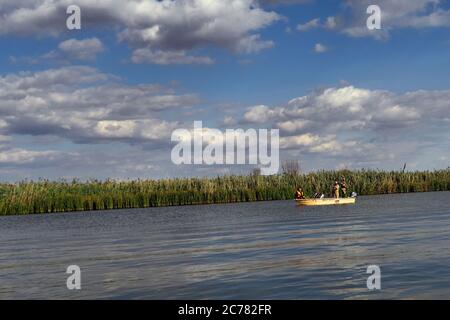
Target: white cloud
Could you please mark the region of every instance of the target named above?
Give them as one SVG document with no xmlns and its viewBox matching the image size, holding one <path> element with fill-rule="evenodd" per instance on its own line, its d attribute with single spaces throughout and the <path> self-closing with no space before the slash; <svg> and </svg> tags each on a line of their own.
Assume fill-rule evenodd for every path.
<svg viewBox="0 0 450 320">
<path fill-rule="evenodd" d="M 280 147 L 290 154 L 326 162 L 334 158 L 339 159 L 358 167 L 365 166 L 383 166 L 387 163 L 404 162 L 420 156 L 426 148 L 437 148 L 439 154 L 444 154 L 441 141 L 450 138 L 446 119 L 450 119 L 450 90 L 439 90 L 433 91 L 421 90 L 399 94 L 387 91 L 362 89 L 349 85 L 339 88 L 331 88 L 315 91 L 307 95 L 293 99 L 285 105 L 272 107 L 261 105 L 248 108 L 242 117 L 242 122 L 255 124 L 259 126 L 280 128 Z"/>
<path fill-rule="evenodd" d="M 251 36 L 244 37 L 239 40 L 234 46 L 233 48 L 235 52 L 249 54 L 258 52 L 264 49 L 272 48 L 274 46 L 274 42 L 269 40 L 264 41 L 260 39 L 260 35 L 249 35 Z"/>
<path fill-rule="evenodd" d="M 446 28 L 450 27 L 450 11 L 445 5 L 446 1 L 436 0 L 380 0 L 375 3 L 370 0 L 347 0 L 340 6 L 344 9 L 332 16 L 327 17 L 323 23 L 320 18 L 315 18 L 307 22 L 297 26 L 297 30 L 303 32 L 318 28 L 324 28 L 330 30 L 336 30 L 353 37 L 373 37 L 377 39 L 387 39 L 392 30 L 402 28 L 414 28 L 419 29 L 424 28 L 441 27 Z M 366 21 L 369 16 L 366 11 L 369 5 L 377 4 L 381 10 L 381 30 L 369 30 L 366 25 Z"/>
<path fill-rule="evenodd" d="M 168 0 L 158 1 L 136 0 L 114 0 L 102 1 L 78 0 L 77 4 L 82 10 L 82 26 L 88 28 L 93 26 L 117 30 L 119 40 L 128 42 L 134 49 L 149 49 L 151 53 L 160 52 L 167 52 L 168 56 L 193 49 L 213 45 L 233 51 L 246 53 L 259 51 L 273 46 L 273 42 L 269 40 L 262 40 L 258 32 L 282 18 L 276 12 L 264 10 L 255 0 L 238 0 L 222 1 L 200 0 L 182 0 L 176 1 Z M 69 0 L 57 0 L 53 1 L 39 0 L 27 1 L 3 0 L 0 10 L 0 34 L 19 34 L 45 36 L 57 36 L 65 32 L 65 11 L 68 5 L 73 3 Z M 180 58 L 162 60 L 179 62 Z M 160 62 L 160 57 L 149 60 Z"/>
<path fill-rule="evenodd" d="M 248 108 L 246 113 L 244 115 L 244 121 L 251 123 L 264 123 L 276 116 L 276 110 L 274 110 L 267 106 L 263 105 L 259 105 Z"/>
<path fill-rule="evenodd" d="M 124 139 L 160 140 L 169 137 L 172 131 L 177 128 L 177 124 L 155 119 L 150 119 L 146 120 L 101 120 L 96 123 L 94 130 L 95 135 L 97 135 L 103 138 Z"/>
<path fill-rule="evenodd" d="M 174 89 L 149 84 L 127 85 L 112 75 L 104 74 L 93 68 L 75 66 L 30 73 L 20 73 L 0 77 L 0 154 L 0 172 L 7 177 L 41 175 L 37 168 L 52 167 L 48 171 L 52 176 L 65 175 L 88 175 L 78 163 L 83 163 L 90 168 L 89 175 L 109 176 L 113 170 L 119 176 L 174 175 L 176 171 L 169 169 L 170 137 L 173 130 L 182 127 L 189 128 L 192 123 L 184 124 L 170 120 L 174 110 L 182 110 L 196 105 L 199 100 L 195 95 L 175 94 Z M 328 167 L 344 163 L 354 168 L 395 166 L 406 161 L 420 163 L 420 158 L 429 151 L 436 155 L 436 159 L 450 156 L 446 150 L 442 150 L 442 140 L 449 139 L 448 122 L 450 115 L 450 90 L 419 90 L 401 94 L 380 90 L 371 90 L 347 86 L 318 90 L 291 100 L 284 105 L 272 107 L 259 105 L 248 108 L 242 116 L 241 124 L 266 128 L 280 128 L 280 146 L 283 154 L 304 159 L 309 168 Z M 53 150 L 53 145 L 44 151 L 31 150 L 16 144 L 16 136 L 26 136 L 27 142 L 37 138 L 56 137 L 66 143 L 74 142 L 71 153 Z M 234 126 L 240 121 L 234 115 L 225 119 L 226 124 Z M 140 171 L 128 169 L 138 164 L 142 165 Z M 88 148 L 89 144 L 96 144 L 95 152 Z M 443 160 L 436 160 L 436 165 L 443 166 Z M 105 147 L 119 143 L 120 147 Z M 187 174 L 180 169 L 176 174 Z"/>
<path fill-rule="evenodd" d="M 314 0 L 259 0 L 259 2 L 263 4 L 280 5 L 286 5 L 299 4 L 303 4 L 312 2 Z"/>
<path fill-rule="evenodd" d="M 10 61 L 14 63 L 22 63 L 35 64 L 53 62 L 68 64 L 75 62 L 85 61 L 94 61 L 98 55 L 106 50 L 102 42 L 97 38 L 89 38 L 80 40 L 76 39 L 69 39 L 62 42 L 58 45 L 58 48 L 47 53 L 36 57 L 28 56 L 17 57 L 15 56 L 10 56 Z"/>
<path fill-rule="evenodd" d="M 0 149 L 0 167 L 17 166 L 29 165 L 50 166 L 56 162 L 63 160 L 70 156 L 72 156 L 75 154 L 66 153 L 58 151 L 48 150 L 44 151 L 40 151 L 28 150 L 20 148 L 15 148 L 11 149 Z"/>
<path fill-rule="evenodd" d="M 346 2 L 346 7 L 350 9 L 351 13 L 351 17 L 346 17 L 346 22 L 342 29 L 345 34 L 354 37 L 372 36 L 379 39 L 383 39 L 389 36 L 389 32 L 394 29 L 401 28 L 417 28 L 442 27 L 450 27 L 450 10 L 444 8 L 443 1 L 437 0 L 399 0 L 395 1 L 387 0 L 381 0 L 376 3 L 381 8 L 382 30 L 369 30 L 366 26 L 366 20 L 368 16 L 366 12 L 367 7 L 374 3 L 369 0 L 350 0 Z"/>
<path fill-rule="evenodd" d="M 227 126 L 231 126 L 236 124 L 237 123 L 235 119 L 233 118 L 235 117 L 229 116 L 225 116 L 223 122 L 224 125 Z"/>
<path fill-rule="evenodd" d="M 289 120 L 277 123 L 276 126 L 277 127 L 284 132 L 291 133 L 293 133 L 305 130 L 311 127 L 312 123 L 311 121 L 300 119 L 296 119 L 294 120 Z"/>
<path fill-rule="evenodd" d="M 405 123 L 411 122 L 413 123 L 419 120 L 421 117 L 420 113 L 414 108 L 403 107 L 398 105 L 390 106 L 383 109 L 378 113 L 374 114 L 371 121 L 384 122 L 407 122 Z"/>
<path fill-rule="evenodd" d="M 314 47 L 314 52 L 317 53 L 323 53 L 329 50 L 328 49 L 325 45 L 324 45 L 320 43 L 316 43 Z"/>
<path fill-rule="evenodd" d="M 337 27 L 337 24 L 336 17 L 332 16 L 328 17 L 327 17 L 325 24 L 325 27 L 328 29 L 333 29 Z"/>
<path fill-rule="evenodd" d="M 315 18 L 303 24 L 299 24 L 297 27 L 297 30 L 303 32 L 316 28 L 320 26 L 320 19 L 316 18 Z"/>
<path fill-rule="evenodd" d="M 315 18 L 303 24 L 298 24 L 297 26 L 297 30 L 301 32 L 304 32 L 309 31 L 313 29 L 322 28 L 330 30 L 335 29 L 337 26 L 337 21 L 336 17 L 332 16 L 330 16 L 325 19 L 325 22 L 322 23 L 320 18 Z"/>
<path fill-rule="evenodd" d="M 427 91 L 423 90 L 397 95 L 388 91 L 370 90 L 348 86 L 339 88 L 329 88 L 321 91 L 317 91 L 309 95 L 292 99 L 287 106 L 264 109 L 265 121 L 278 121 L 282 120 L 293 121 L 298 118 L 303 121 L 328 122 L 336 127 L 335 123 L 351 123 L 351 128 L 360 127 L 383 128 L 384 125 L 395 123 L 395 125 L 416 123 L 424 119 L 432 119 L 439 121 L 445 113 L 449 113 L 449 102 L 443 101 L 450 96 L 450 91 L 446 90 L 440 91 Z M 433 105 L 431 109 L 424 110 L 423 105 Z"/>
<path fill-rule="evenodd" d="M 176 95 L 171 88 L 166 88 L 156 85 L 143 84 L 130 86 L 122 83 L 116 78 L 110 75 L 104 74 L 93 68 L 77 66 L 73 66 L 32 73 L 21 73 L 0 77 L 0 114 L 2 118 L 0 125 L 0 134 L 10 135 L 15 134 L 38 135 L 53 135 L 69 139 L 76 142 L 93 143 L 103 140 L 119 140 L 128 139 L 132 143 L 138 141 L 158 141 L 170 136 L 171 131 L 177 126 L 177 122 L 163 120 L 159 118 L 159 114 L 165 110 L 174 109 L 182 110 L 198 103 L 198 98 L 193 94 Z"/>
<path fill-rule="evenodd" d="M 150 49 L 138 49 L 133 51 L 131 60 L 135 63 L 150 63 L 162 65 L 175 64 L 198 64 L 209 65 L 214 63 L 214 60 L 209 57 L 187 55 L 184 50 L 180 51 L 160 51 L 162 50 L 153 51 Z"/>
<path fill-rule="evenodd" d="M 314 135 L 310 133 L 305 134 L 283 137 L 280 140 L 280 147 L 284 149 L 295 148 L 302 146 L 310 146 L 315 145 L 322 142 L 324 140 L 328 140 L 317 135 Z"/>
<path fill-rule="evenodd" d="M 101 41 L 97 38 L 91 38 L 79 40 L 75 39 L 71 39 L 61 42 L 58 47 L 59 51 L 66 57 L 70 59 L 87 60 L 91 60 L 95 59 L 97 55 L 105 50 L 105 49 Z"/>
</svg>

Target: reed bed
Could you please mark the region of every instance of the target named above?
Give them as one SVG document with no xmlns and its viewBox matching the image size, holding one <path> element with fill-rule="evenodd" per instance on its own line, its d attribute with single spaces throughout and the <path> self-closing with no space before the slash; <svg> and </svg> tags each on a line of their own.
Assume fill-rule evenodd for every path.
<svg viewBox="0 0 450 320">
<path fill-rule="evenodd" d="M 60 212 L 100 210 L 205 204 L 292 199 L 296 188 L 301 186 L 308 196 L 317 191 L 329 194 L 332 183 L 344 175 L 349 185 L 349 192 L 354 191 L 361 195 L 414 192 L 441 191 L 450 191 L 450 169 L 435 171 L 405 172 L 368 170 L 352 171 L 319 171 L 306 174 L 287 174 L 271 176 L 250 175 L 246 176 L 226 176 L 211 178 L 199 178 L 123 181 L 108 180 L 104 181 L 92 180 L 85 182 L 77 181 L 60 181 L 54 182 L 45 180 L 20 182 L 15 184 L 0 184 L 0 215 L 34 214 Z"/>
</svg>

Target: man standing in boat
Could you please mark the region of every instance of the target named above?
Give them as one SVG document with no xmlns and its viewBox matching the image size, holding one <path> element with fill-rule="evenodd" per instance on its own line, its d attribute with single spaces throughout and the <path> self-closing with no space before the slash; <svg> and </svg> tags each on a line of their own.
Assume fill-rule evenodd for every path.
<svg viewBox="0 0 450 320">
<path fill-rule="evenodd" d="M 347 197 L 347 185 L 345 177 L 342 176 L 341 180 L 341 184 L 340 187 L 342 191 L 343 196 L 344 198 Z"/>
<path fill-rule="evenodd" d="M 337 180 L 336 180 L 332 189 L 332 194 L 334 198 L 339 198 L 339 192 L 340 186 Z"/>
</svg>

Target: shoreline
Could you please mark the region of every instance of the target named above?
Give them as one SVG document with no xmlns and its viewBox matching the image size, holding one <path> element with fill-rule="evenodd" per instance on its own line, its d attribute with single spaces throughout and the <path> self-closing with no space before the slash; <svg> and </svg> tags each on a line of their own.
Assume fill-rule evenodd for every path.
<svg viewBox="0 0 450 320">
<path fill-rule="evenodd" d="M 295 206 L 294 198 L 290 199 L 261 200 L 232 202 L 203 203 L 194 203 L 182 205 L 166 205 L 162 206 L 142 207 L 119 208 L 111 209 L 83 210 L 69 211 L 59 211 L 44 213 L 17 214 L 0 215 L 0 217 L 10 217 L 38 215 L 39 216 L 46 215 L 59 214 L 82 213 L 90 213 L 115 212 L 125 210 L 132 210 L 165 208 L 174 208 L 196 206 L 212 206 L 221 205 L 244 204 L 249 204 L 257 202 L 267 202 L 288 201 L 292 201 Z M 431 190 L 431 191 L 400 192 L 390 193 L 386 193 L 363 195 L 357 195 L 359 196 L 368 197 L 390 195 L 411 194 L 434 193 L 439 193 L 450 192 L 450 190 L 445 190 L 435 191 Z M 332 205 L 327 207 L 333 207 Z"/>
<path fill-rule="evenodd" d="M 365 170 L 317 171 L 306 174 L 263 176 L 258 175 L 238 176 L 220 176 L 213 178 L 198 178 L 151 180 L 139 180 L 124 182 L 111 180 L 101 181 L 95 180 L 84 182 L 75 181 L 69 182 L 65 181 L 53 182 L 44 180 L 36 182 L 31 181 L 14 184 L 0 184 L 0 215 L 46 214 L 47 213 L 95 211 L 198 205 L 237 203 L 263 201 L 292 200 L 297 187 L 302 186 L 307 197 L 311 197 L 316 189 L 328 195 L 327 189 L 333 180 L 345 177 L 349 183 L 348 194 L 354 191 L 360 196 L 369 195 L 442 191 L 450 191 L 450 169 L 443 170 L 407 172 Z"/>
</svg>

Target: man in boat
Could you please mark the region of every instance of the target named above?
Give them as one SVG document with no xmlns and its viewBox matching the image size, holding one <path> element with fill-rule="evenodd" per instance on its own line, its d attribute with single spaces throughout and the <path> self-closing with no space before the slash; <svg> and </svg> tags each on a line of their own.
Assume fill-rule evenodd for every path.
<svg viewBox="0 0 450 320">
<path fill-rule="evenodd" d="M 347 197 L 347 184 L 345 178 L 346 177 L 342 177 L 341 179 L 341 183 L 340 187 L 342 191 L 343 196 L 344 198 Z"/>
<path fill-rule="evenodd" d="M 332 189 L 332 194 L 334 198 L 339 198 L 339 192 L 340 186 L 338 182 L 339 181 L 335 181 Z"/>
<path fill-rule="evenodd" d="M 295 199 L 305 199 L 304 193 L 302 189 L 303 188 L 298 188 L 295 194 Z"/>
</svg>

